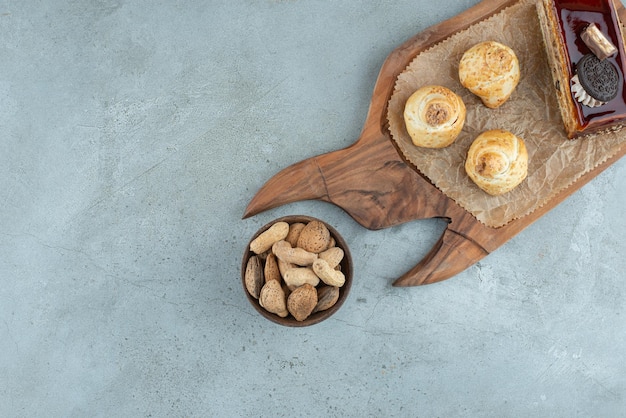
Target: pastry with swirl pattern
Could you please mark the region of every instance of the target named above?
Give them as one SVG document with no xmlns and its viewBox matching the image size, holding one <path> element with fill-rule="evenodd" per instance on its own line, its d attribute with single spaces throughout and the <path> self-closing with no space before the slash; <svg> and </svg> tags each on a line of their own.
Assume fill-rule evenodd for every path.
<svg viewBox="0 0 626 418">
<path fill-rule="evenodd" d="M 404 119 L 407 131 L 414 145 L 427 148 L 443 148 L 452 144 L 462 130 L 466 116 L 466 108 L 462 98 L 446 87 L 435 85 L 428 85 L 420 88 L 411 95 L 405 104 L 404 113 Z"/>
<path fill-rule="evenodd" d="M 484 131 L 475 139 L 469 148 L 465 164 L 465 169 L 469 177 L 476 185 L 489 194 L 496 196 L 509 192 L 519 185 L 527 176 L 528 168 L 528 154 L 524 141 L 509 131 L 499 129 Z"/>
<path fill-rule="evenodd" d="M 515 53 L 510 47 L 494 41 L 485 41 L 473 46 L 464 53 L 459 64 L 459 80 L 462 85 L 481 99 L 485 106 L 492 108 L 497 108 L 507 101 L 520 81 L 520 72 L 519 61 Z"/>
</svg>

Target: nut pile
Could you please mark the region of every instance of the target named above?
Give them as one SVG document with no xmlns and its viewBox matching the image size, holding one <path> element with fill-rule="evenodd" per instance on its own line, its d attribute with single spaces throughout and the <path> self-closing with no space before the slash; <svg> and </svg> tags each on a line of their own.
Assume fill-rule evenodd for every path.
<svg viewBox="0 0 626 418">
<path fill-rule="evenodd" d="M 250 295 L 255 298 L 264 309 L 281 317 L 293 316 L 297 321 L 303 321 L 313 313 L 330 309 L 339 299 L 339 288 L 345 284 L 345 277 L 341 270 L 340 264 L 344 256 L 344 251 L 335 245 L 335 241 L 326 225 L 321 221 L 313 220 L 307 223 L 297 222 L 291 224 L 281 221 L 275 223 L 253 240 L 250 244 L 250 249 L 254 254 L 248 259 L 244 277 L 245 286 Z"/>
</svg>

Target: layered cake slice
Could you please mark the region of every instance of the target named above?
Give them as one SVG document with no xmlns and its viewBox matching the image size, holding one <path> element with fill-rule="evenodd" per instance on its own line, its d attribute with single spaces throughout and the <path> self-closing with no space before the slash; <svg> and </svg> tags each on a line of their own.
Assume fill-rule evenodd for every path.
<svg viewBox="0 0 626 418">
<path fill-rule="evenodd" d="M 625 79 L 626 59 L 622 29 L 613 0 L 537 0 L 537 11 L 559 106 L 567 137 L 571 139 L 588 134 L 611 130 L 617 130 L 626 124 L 626 90 Z"/>
</svg>

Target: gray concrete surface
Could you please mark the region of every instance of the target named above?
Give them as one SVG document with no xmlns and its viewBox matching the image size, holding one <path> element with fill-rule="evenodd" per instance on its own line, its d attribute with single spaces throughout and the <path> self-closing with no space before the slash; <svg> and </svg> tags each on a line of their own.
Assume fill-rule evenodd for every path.
<svg viewBox="0 0 626 418">
<path fill-rule="evenodd" d="M 477 3 L 470 0 L 418 0 L 333 2 L 316 0 L 198 1 L 0 1 L 0 417 L 396 416 L 401 417 L 620 417 L 626 412 L 626 267 L 625 254 L 626 161 L 620 161 L 488 258 L 448 281 L 420 288 L 394 289 L 390 283 L 424 256 L 444 229 L 441 220 L 419 221 L 381 231 L 367 231 L 336 207 L 320 202 L 299 202 L 241 221 L 243 210 L 258 188 L 279 169 L 308 157 L 350 145 L 359 135 L 378 71 L 386 55 L 408 37 Z M 327 322 L 303 329 L 282 328 L 258 316 L 243 295 L 239 279 L 240 258 L 248 239 L 261 225 L 287 213 L 321 217 L 337 228 L 350 243 L 356 270 L 354 287 L 342 310 Z"/>
</svg>

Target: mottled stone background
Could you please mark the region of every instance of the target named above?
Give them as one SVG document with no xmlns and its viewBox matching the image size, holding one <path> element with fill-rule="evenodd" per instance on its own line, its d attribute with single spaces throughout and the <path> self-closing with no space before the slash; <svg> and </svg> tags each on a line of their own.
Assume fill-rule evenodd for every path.
<svg viewBox="0 0 626 418">
<path fill-rule="evenodd" d="M 271 0 L 149 1 L 112 0 L 0 1 L 0 415 L 8 417 L 207 417 L 214 416 L 495 417 L 616 417 L 626 411 L 626 220 L 626 161 L 620 161 L 493 254 L 451 280 L 419 288 L 392 288 L 392 281 L 414 265 L 431 249 L 446 225 L 440 220 L 417 221 L 382 231 L 366 231 L 336 206 L 320 202 L 296 202 L 241 221 L 244 209 L 258 188 L 280 169 L 305 158 L 351 145 L 360 133 L 378 71 L 387 54 L 411 36 L 478 3 L 474 0 L 322 1 Z M 258 227 L 284 214 L 304 214 L 324 219 L 344 235 L 351 247 L 356 272 L 350 298 L 332 319 L 307 329 L 282 328 L 262 318 L 251 308 L 241 289 L 239 270 L 244 247 Z"/>
</svg>

